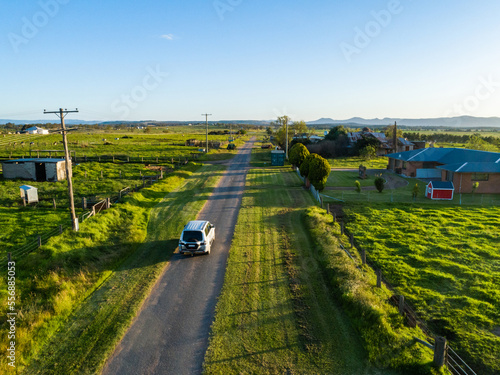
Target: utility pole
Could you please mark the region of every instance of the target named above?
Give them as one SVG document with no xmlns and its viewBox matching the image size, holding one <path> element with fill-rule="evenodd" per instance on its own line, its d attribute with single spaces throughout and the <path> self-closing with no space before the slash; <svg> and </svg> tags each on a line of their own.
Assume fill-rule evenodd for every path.
<svg viewBox="0 0 500 375">
<path fill-rule="evenodd" d="M 67 139 L 67 130 L 65 126 L 64 118 L 68 113 L 72 113 L 79 112 L 78 109 L 71 111 L 64 109 L 60 108 L 59 111 L 48 111 L 44 110 L 44 114 L 56 114 L 61 120 L 61 132 L 63 137 L 63 141 L 65 156 L 66 171 L 66 175 L 68 183 L 68 190 L 70 207 L 70 211 L 73 231 L 78 231 L 79 229 L 78 219 L 76 216 L 74 202 L 73 190 L 72 179 L 72 168 L 69 153 Z"/>
<path fill-rule="evenodd" d="M 208 154 L 208 116 L 209 116 L 213 115 L 211 114 L 205 113 L 207 114 L 203 114 L 201 115 L 206 117 L 206 154 Z"/>
</svg>

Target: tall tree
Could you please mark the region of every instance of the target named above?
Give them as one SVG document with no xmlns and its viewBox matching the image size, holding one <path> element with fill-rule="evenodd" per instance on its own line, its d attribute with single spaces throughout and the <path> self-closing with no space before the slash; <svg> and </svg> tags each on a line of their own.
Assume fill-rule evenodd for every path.
<svg viewBox="0 0 500 375">
<path fill-rule="evenodd" d="M 334 127 L 333 127 L 325 137 L 326 140 L 330 140 L 335 141 L 341 136 L 347 136 L 348 131 L 344 127 L 343 125 L 339 125 Z"/>
<path fill-rule="evenodd" d="M 299 143 L 297 143 L 290 149 L 289 162 L 296 167 L 300 167 L 303 162 L 309 154 L 310 154 L 308 150 L 303 144 Z"/>
</svg>

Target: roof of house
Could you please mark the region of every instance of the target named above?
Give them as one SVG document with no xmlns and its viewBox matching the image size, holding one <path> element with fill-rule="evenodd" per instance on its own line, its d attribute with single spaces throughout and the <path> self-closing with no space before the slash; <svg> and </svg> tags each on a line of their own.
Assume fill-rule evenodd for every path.
<svg viewBox="0 0 500 375">
<path fill-rule="evenodd" d="M 466 149 L 452 148 L 426 148 L 424 149 L 419 149 L 410 151 L 394 153 L 386 155 L 387 157 L 403 161 L 424 162 L 435 162 L 443 164 L 461 163 L 468 162 L 486 163 L 488 162 L 495 163 L 500 160 L 500 153 L 496 152 L 492 152 Z"/>
<path fill-rule="evenodd" d="M 500 153 L 476 150 L 453 148 L 424 148 L 410 151 L 388 154 L 387 157 L 408 162 L 435 162 L 443 165 L 436 167 L 439 169 L 462 173 L 500 173 Z"/>
<path fill-rule="evenodd" d="M 428 183 L 435 189 L 447 189 L 454 190 L 454 187 L 452 182 L 450 181 L 432 181 Z"/>
<path fill-rule="evenodd" d="M 487 163 L 471 162 L 466 162 L 464 163 L 454 163 L 437 167 L 437 169 L 440 169 L 448 171 L 466 173 L 500 173 L 500 163 L 491 163 L 485 162 Z"/>
</svg>

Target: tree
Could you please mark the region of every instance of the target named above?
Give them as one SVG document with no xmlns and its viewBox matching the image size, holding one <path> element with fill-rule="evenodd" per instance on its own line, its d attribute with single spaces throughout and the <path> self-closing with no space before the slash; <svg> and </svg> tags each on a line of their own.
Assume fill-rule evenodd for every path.
<svg viewBox="0 0 500 375">
<path fill-rule="evenodd" d="M 295 134 L 309 134 L 309 130 L 306 123 L 303 121 L 294 121 L 292 125 L 293 131 L 294 129 Z"/>
<path fill-rule="evenodd" d="M 294 132 L 292 128 L 291 127 L 287 125 L 290 120 L 291 119 L 287 116 L 282 116 L 277 118 L 277 125 L 280 126 L 275 135 L 276 140 L 278 144 L 279 144 L 281 148 L 285 149 L 286 145 L 286 128 L 288 127 L 288 145 L 292 141 Z"/>
<path fill-rule="evenodd" d="M 309 169 L 308 178 L 312 185 L 319 191 L 323 190 L 325 186 L 328 177 L 331 171 L 331 167 L 327 160 L 319 155 L 315 154 L 311 154 L 312 157 L 309 163 Z"/>
<path fill-rule="evenodd" d="M 479 181 L 478 183 L 477 181 L 473 183 L 472 188 L 472 193 L 474 194 L 478 188 L 479 186 Z"/>
<path fill-rule="evenodd" d="M 355 182 L 355 188 L 358 193 L 361 193 L 361 185 L 359 181 L 357 179 Z"/>
<path fill-rule="evenodd" d="M 268 136 L 269 134 L 269 136 L 273 134 L 273 131 L 271 127 L 270 126 L 266 128 L 266 132 Z"/>
<path fill-rule="evenodd" d="M 310 154 L 308 150 L 304 145 L 300 143 L 296 143 L 290 150 L 289 157 L 289 162 L 296 167 L 300 167 L 303 162 L 306 158 Z"/>
<path fill-rule="evenodd" d="M 384 189 L 385 185 L 385 181 L 382 177 L 378 176 L 380 177 L 376 177 L 374 183 L 376 188 L 381 194 Z"/>
<path fill-rule="evenodd" d="M 366 160 L 369 160 L 376 157 L 377 150 L 375 146 L 371 145 L 368 145 L 361 149 L 359 153 L 362 158 Z"/>
<path fill-rule="evenodd" d="M 485 151 L 496 151 L 497 147 L 489 143 L 480 136 L 480 135 L 475 134 L 470 136 L 465 146 L 468 149 L 480 150 Z"/>
<path fill-rule="evenodd" d="M 384 133 L 385 135 L 388 139 L 392 139 L 394 134 L 394 129 L 395 125 L 390 125 L 385 129 Z M 397 138 L 403 138 L 403 132 L 402 130 L 398 128 L 396 134 L 397 132 Z"/>
<path fill-rule="evenodd" d="M 417 182 L 413 188 L 412 193 L 413 198 L 416 199 L 420 192 L 420 189 L 418 184 Z"/>
<path fill-rule="evenodd" d="M 310 163 L 315 154 L 309 154 L 304 160 L 301 164 L 299 168 L 300 173 L 303 177 L 308 178 L 310 166 Z"/>
<path fill-rule="evenodd" d="M 333 127 L 325 137 L 325 140 L 330 140 L 335 141 L 341 136 L 347 136 L 348 131 L 345 129 L 343 125 L 339 125 L 334 127 Z"/>
</svg>

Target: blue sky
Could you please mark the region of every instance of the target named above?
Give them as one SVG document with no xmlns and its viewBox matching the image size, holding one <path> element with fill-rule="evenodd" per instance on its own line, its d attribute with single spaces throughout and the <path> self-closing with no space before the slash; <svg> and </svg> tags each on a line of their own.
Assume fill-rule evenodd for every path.
<svg viewBox="0 0 500 375">
<path fill-rule="evenodd" d="M 268 120 L 286 114 L 297 120 L 313 120 L 323 117 L 345 119 L 356 116 L 368 118 L 399 117 L 416 118 L 467 115 L 476 116 L 500 116 L 500 22 L 500 2 L 492 0 L 477 2 L 459 0 L 321 1 L 290 0 L 286 1 L 254 0 L 137 1 L 53 0 L 8 2 L 3 0 L 0 30 L 0 97 L 1 101 L 0 118 L 27 119 L 44 118 L 43 109 L 79 108 L 80 112 L 72 117 L 86 120 L 202 120 L 201 113 L 213 113 L 211 120 L 249 119 Z"/>
</svg>

